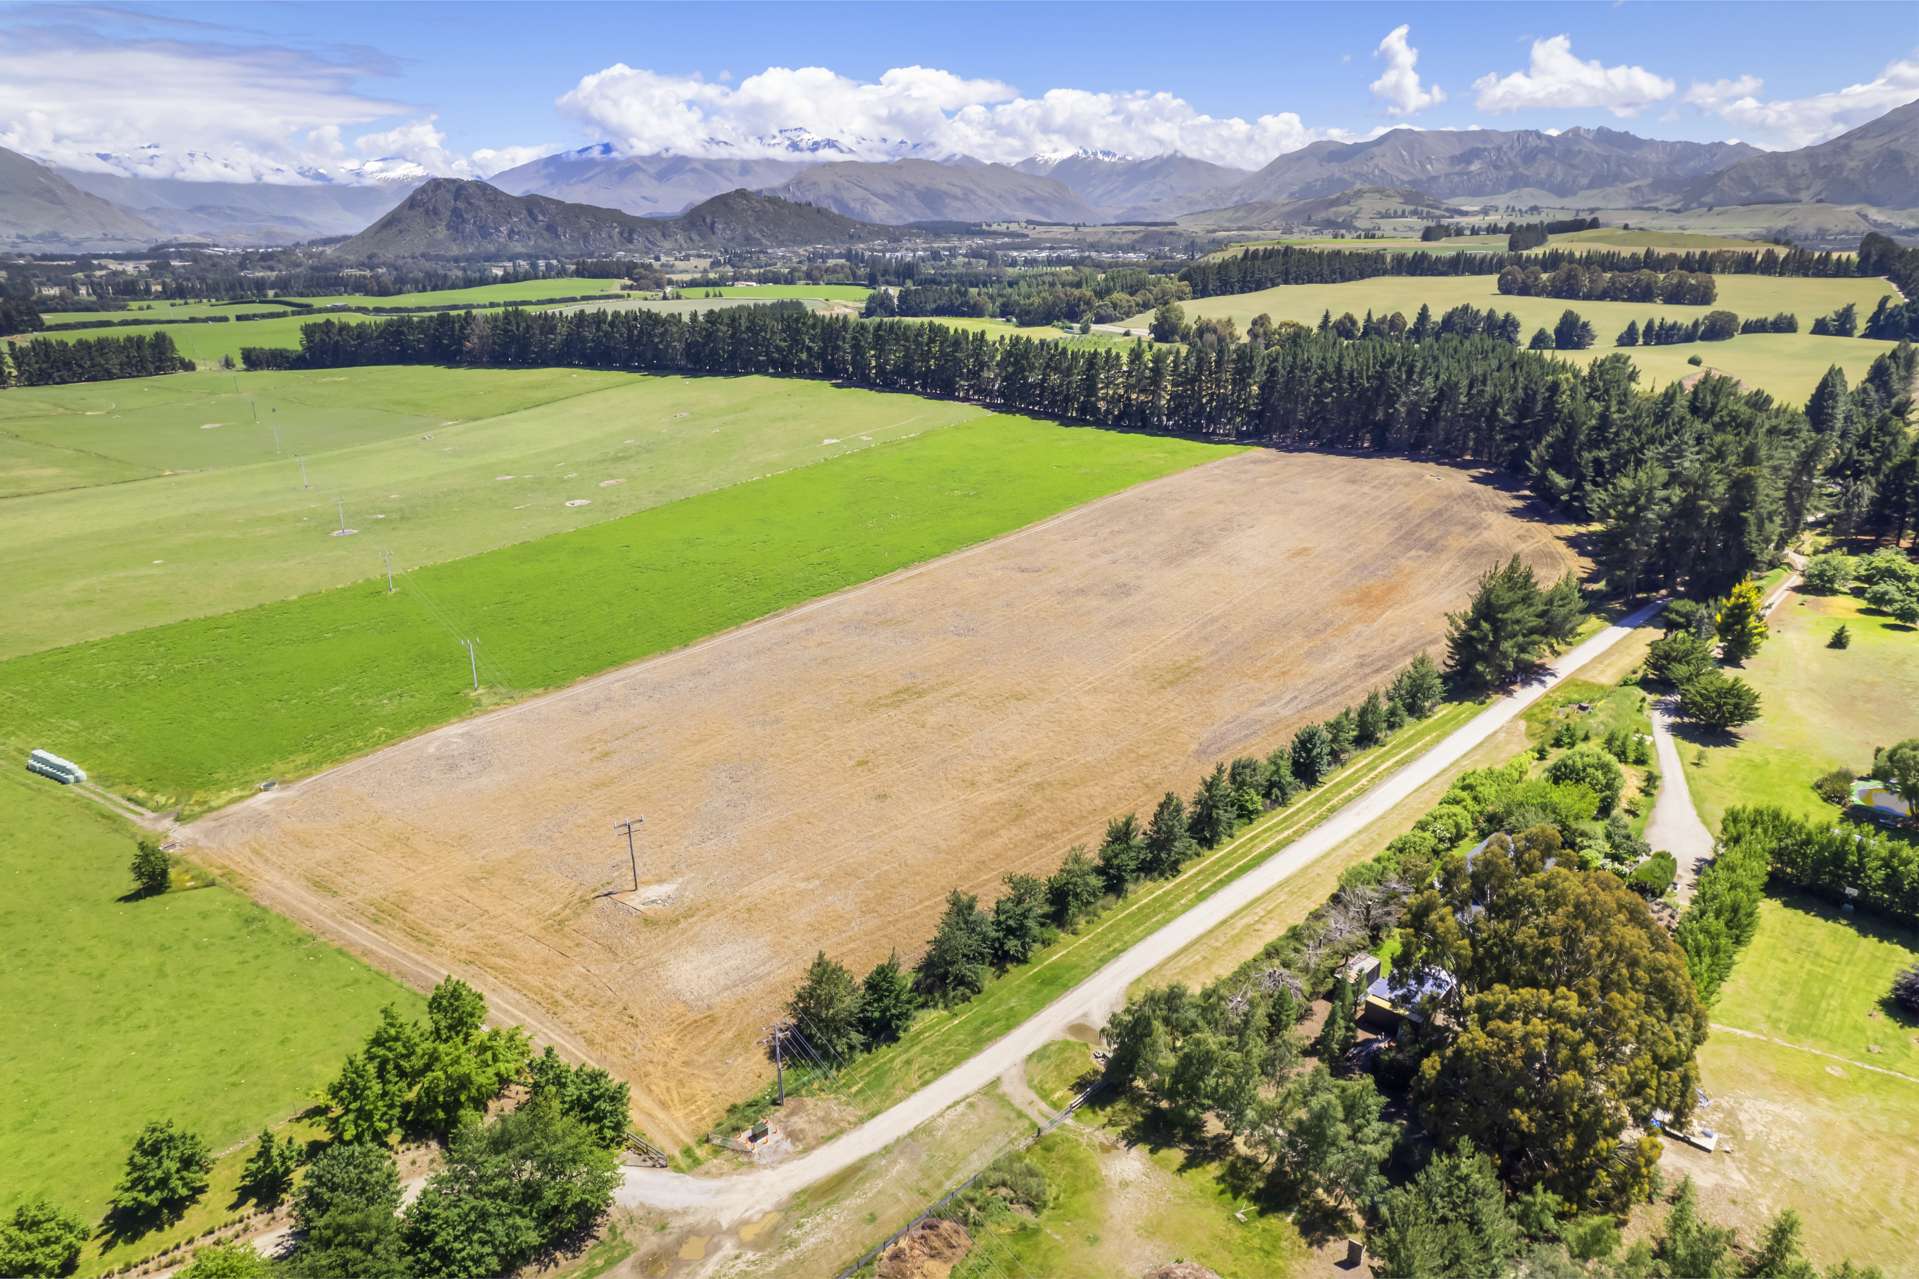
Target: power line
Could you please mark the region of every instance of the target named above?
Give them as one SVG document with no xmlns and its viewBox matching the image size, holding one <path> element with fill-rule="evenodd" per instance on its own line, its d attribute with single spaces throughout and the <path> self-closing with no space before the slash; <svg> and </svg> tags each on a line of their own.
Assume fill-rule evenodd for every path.
<svg viewBox="0 0 1919 1279">
<path fill-rule="evenodd" d="M 634 839 L 634 827 L 644 822 L 644 817 L 637 817 L 614 823 L 615 831 L 624 831 L 628 848 L 633 882 L 633 890 L 636 894 L 640 886 L 637 870 L 637 860 Z"/>
</svg>

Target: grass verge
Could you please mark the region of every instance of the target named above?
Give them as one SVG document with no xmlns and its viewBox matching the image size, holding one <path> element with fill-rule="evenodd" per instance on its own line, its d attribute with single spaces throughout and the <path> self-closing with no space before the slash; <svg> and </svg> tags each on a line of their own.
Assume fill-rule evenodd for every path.
<svg viewBox="0 0 1919 1279">
<path fill-rule="evenodd" d="M 380 1006 L 391 1001 L 411 1016 L 423 1010 L 419 997 L 225 888 L 213 886 L 128 901 L 133 831 L 78 795 L 28 774 L 0 774 L 0 939 L 8 958 L 0 970 L 0 1007 L 8 1011 L 0 1048 L 0 1211 L 24 1196 L 43 1193 L 91 1223 L 102 1216 L 134 1135 L 149 1121 L 172 1118 L 222 1151 L 302 1108 L 373 1024 Z M 178 1228 L 188 1237 L 224 1219 L 239 1174 L 237 1164 Z M 148 1254 L 170 1231 L 110 1250 L 107 1265 Z"/>
</svg>

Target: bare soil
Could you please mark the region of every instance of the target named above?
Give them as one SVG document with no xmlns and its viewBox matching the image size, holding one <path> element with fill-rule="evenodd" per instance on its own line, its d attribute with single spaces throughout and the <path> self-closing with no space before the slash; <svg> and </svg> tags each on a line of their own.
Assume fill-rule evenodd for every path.
<svg viewBox="0 0 1919 1279">
<path fill-rule="evenodd" d="M 1516 551 L 1550 577 L 1575 563 L 1560 528 L 1531 514 L 1520 496 L 1461 468 L 1375 458 L 1253 452 L 1150 483 L 1025 531 L 551 695 L 436 731 L 213 815 L 181 832 L 198 855 L 265 900 L 417 983 L 449 969 L 481 984 L 501 1013 L 632 1081 L 637 1122 L 663 1145 L 688 1141 L 769 1072 L 756 1041 L 819 948 L 861 971 L 894 948 L 913 958 L 953 886 L 990 896 L 1007 871 L 1050 872 L 1073 842 L 1094 843 L 1109 814 L 1149 806 L 1169 785 L 1185 792 L 1215 759 L 1267 749 L 1357 698 L 1443 634 L 1445 611 L 1462 605 L 1477 574 Z M 635 910 L 613 898 L 634 885 L 616 820 L 641 815 L 639 882 L 676 884 L 669 901 Z"/>
</svg>

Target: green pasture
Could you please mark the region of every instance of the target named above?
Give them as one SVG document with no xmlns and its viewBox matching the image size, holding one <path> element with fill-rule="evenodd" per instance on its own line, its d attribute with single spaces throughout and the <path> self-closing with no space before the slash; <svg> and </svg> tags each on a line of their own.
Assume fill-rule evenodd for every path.
<svg viewBox="0 0 1919 1279">
<path fill-rule="evenodd" d="M 242 347 L 299 347 L 301 326 L 322 318 L 346 322 L 363 322 L 373 317 L 351 311 L 315 316 L 294 312 L 272 314 L 271 318 L 221 324 L 159 323 L 36 334 L 31 336 L 70 341 L 108 337 L 148 336 L 161 331 L 169 335 L 181 353 L 204 369 L 217 365 L 224 355 L 238 363 Z M 124 379 L 112 385 L 126 385 Z"/>
<path fill-rule="evenodd" d="M 1806 897 L 1762 900 L 1758 928 L 1711 1013 L 1717 1028 L 1700 1053 L 1703 1087 L 1715 1101 L 1700 1117 L 1732 1143 L 1732 1153 L 1741 1183 L 1766 1189 L 1757 1199 L 1738 1195 L 1725 1219 L 1737 1221 L 1747 1239 L 1755 1239 L 1767 1214 L 1781 1207 L 1796 1206 L 1805 1221 L 1808 1252 L 1826 1265 L 1845 1257 L 1901 1275 L 1919 1247 L 1919 1229 L 1903 1206 L 1919 1197 L 1919 1020 L 1896 1010 L 1887 995 L 1894 973 L 1919 961 L 1919 935 L 1861 912 L 1850 916 Z"/>
<path fill-rule="evenodd" d="M 562 304 L 537 309 L 557 311 L 587 310 L 626 311 L 634 310 L 659 312 L 665 314 L 689 314 L 726 308 L 762 305 L 783 299 L 763 296 L 757 298 L 744 296 L 712 298 L 691 296 L 663 299 L 653 294 L 638 294 L 623 298 Z M 810 310 L 820 309 L 825 305 L 818 297 L 797 299 Z"/>
<path fill-rule="evenodd" d="M 46 745 L 81 762 L 103 782 L 152 806 L 203 809 L 248 791 L 262 778 L 304 774 L 509 697 L 552 688 L 1013 530 L 1096 497 L 1236 451 L 1225 446 L 1080 429 L 997 414 L 674 502 L 621 518 L 405 573 L 393 595 L 379 579 L 0 662 L 0 699 L 9 746 Z M 472 695 L 460 637 L 477 638 L 484 695 Z M 892 396 L 904 416 L 926 402 Z"/>
<path fill-rule="evenodd" d="M 1874 749 L 1919 734 L 1919 635 L 1849 595 L 1819 596 L 1794 592 L 1772 612 L 1770 638 L 1739 672 L 1762 695 L 1761 717 L 1741 730 L 1733 743 L 1679 741 L 1694 805 L 1714 829 L 1728 807 L 1740 804 L 1774 804 L 1809 820 L 1840 815 L 1811 791 L 1811 783 L 1823 773 L 1842 766 L 1863 772 L 1870 767 Z M 1842 650 L 1825 646 L 1841 622 L 1850 628 L 1851 646 Z"/>
<path fill-rule="evenodd" d="M 619 293 L 625 283 L 624 278 L 584 277 L 562 277 L 489 284 L 464 288 L 385 295 L 359 293 L 301 296 L 291 299 L 316 306 L 440 308 L 537 301 L 557 297 L 575 297 L 600 293 Z"/>
<path fill-rule="evenodd" d="M 1648 249 L 1681 251 L 1698 250 L 1725 250 L 1739 252 L 1762 251 L 1769 247 L 1781 247 L 1765 241 L 1746 237 L 1674 230 L 1629 229 L 1603 226 L 1596 229 L 1552 236 L 1548 247 L 1554 249 L 1585 250 L 1639 250 Z"/>
<path fill-rule="evenodd" d="M 272 301 L 236 302 L 154 299 L 130 302 L 126 309 L 111 311 L 42 312 L 43 321 L 48 324 L 88 321 L 144 319 L 156 323 L 186 320 L 201 317 L 223 315 L 283 315 L 290 309 Z"/>
<path fill-rule="evenodd" d="M 1573 309 L 1593 324 L 1599 338 L 1592 349 L 1568 355 L 1582 363 L 1619 350 L 1634 357 L 1652 384 L 1695 371 L 1683 363 L 1689 347 L 1615 348 L 1613 342 L 1629 321 L 1643 323 L 1650 316 L 1691 322 L 1712 309 L 1725 309 L 1745 317 L 1791 312 L 1799 316 L 1801 333 L 1788 335 L 1745 335 L 1726 342 L 1697 344 L 1706 360 L 1783 399 L 1802 404 L 1829 364 L 1842 361 L 1861 372 L 1893 343 L 1861 339 L 1813 338 L 1809 332 L 1813 319 L 1849 302 L 1857 304 L 1862 320 L 1891 288 L 1882 278 L 1820 278 L 1718 275 L 1718 300 L 1712 308 L 1500 295 L 1493 275 L 1447 277 L 1388 276 L 1344 283 L 1282 286 L 1257 292 L 1196 299 L 1180 304 L 1188 317 L 1233 318 L 1242 334 L 1256 315 L 1315 326 L 1327 310 L 1333 315 L 1402 312 L 1410 321 L 1424 302 L 1436 317 L 1460 303 L 1517 314 L 1529 339 L 1536 327 L 1550 328 L 1565 309 Z M 1147 312 L 1125 321 L 1126 327 L 1145 329 L 1153 317 Z"/>
<path fill-rule="evenodd" d="M 1416 234 L 1365 239 L 1356 237 L 1306 236 L 1265 238 L 1238 243 L 1206 256 L 1210 258 L 1226 257 L 1254 248 L 1294 247 L 1319 250 L 1374 252 L 1420 252 L 1443 253 L 1478 252 L 1505 252 L 1505 236 L 1464 236 L 1432 241 L 1421 240 Z"/>
<path fill-rule="evenodd" d="M 0 772 L 0 942 L 8 959 L 0 968 L 0 1008 L 6 1009 L 7 1031 L 0 1043 L 0 1210 L 40 1193 L 93 1224 L 102 1216 L 133 1137 L 150 1120 L 172 1118 L 222 1151 L 303 1109 L 375 1022 L 379 1006 L 392 1001 L 411 1015 L 421 1009 L 420 998 L 222 886 L 182 889 L 152 899 L 126 900 L 135 830 L 79 795 L 12 766 Z"/>
<path fill-rule="evenodd" d="M 618 518 L 646 508 L 985 416 L 977 406 L 765 377 L 662 378 L 589 370 L 361 367 L 297 372 L 216 373 L 11 391 L 0 397 L 0 498 L 0 565 L 16 605 L 0 616 L 0 657 L 279 600 L 376 576 L 388 550 L 399 572 Z M 338 538 L 339 502 L 357 535 Z"/>
<path fill-rule="evenodd" d="M 1052 1199 L 1038 1214 L 1006 1213 L 980 1227 L 982 1237 L 952 1273 L 954 1279 L 1005 1279 L 1010 1275 L 1043 1275 L 1053 1279 L 1098 1279 L 1135 1274 L 1177 1258 L 1204 1267 L 1224 1279 L 1275 1279 L 1303 1267 L 1309 1252 L 1290 1216 L 1261 1209 L 1249 1193 L 1232 1185 L 1221 1163 L 1191 1158 L 1178 1148 L 1154 1149 L 1127 1137 L 1135 1110 L 1123 1105 L 1086 1113 L 1036 1142 L 1022 1156 L 1045 1173 Z M 1076 1045 L 1083 1061 L 1089 1058 L 1084 1045 Z"/>
<path fill-rule="evenodd" d="M 1809 896 L 1764 899 L 1754 939 L 1742 954 L 1712 1013 L 1716 1022 L 1909 1075 L 1919 1080 L 1919 1019 L 1896 1011 L 1889 994 L 1895 974 L 1919 962 L 1919 934 L 1861 910 L 1850 915 Z M 1919 1082 L 1914 1082 L 1914 1104 L 1919 1107 Z"/>
<path fill-rule="evenodd" d="M 1584 367 L 1608 355 L 1628 350 L 1639 370 L 1641 384 L 1651 389 L 1707 371 L 1736 379 L 1747 386 L 1766 390 L 1783 402 L 1801 407 L 1822 376 L 1834 365 L 1840 366 L 1853 386 L 1866 375 L 1873 361 L 1895 345 L 1891 342 L 1813 335 L 1803 331 L 1797 334 L 1746 334 L 1721 342 L 1702 342 L 1627 349 L 1598 344 L 1584 351 L 1559 353 L 1559 357 Z M 1699 366 L 1687 362 L 1695 354 L 1702 360 Z M 1809 325 L 1802 314 L 1802 326 Z"/>
<path fill-rule="evenodd" d="M 686 299 L 696 299 L 711 296 L 765 300 L 817 300 L 863 302 L 872 291 L 868 286 L 845 284 L 797 284 L 791 285 L 761 284 L 756 285 L 700 286 L 696 285 L 676 286 Z"/>
</svg>

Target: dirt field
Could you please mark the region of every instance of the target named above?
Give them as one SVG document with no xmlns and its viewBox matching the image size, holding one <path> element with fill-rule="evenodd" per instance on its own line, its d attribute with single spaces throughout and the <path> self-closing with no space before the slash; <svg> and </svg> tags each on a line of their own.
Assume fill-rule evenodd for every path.
<svg viewBox="0 0 1919 1279">
<path fill-rule="evenodd" d="M 1253 452 L 1144 485 L 1002 539 L 537 700 L 423 736 L 195 823 L 184 837 L 258 896 L 412 978 L 439 963 L 482 983 L 507 1012 L 632 1080 L 637 1120 L 659 1140 L 686 1141 L 767 1071 L 753 1043 L 819 947 L 861 971 L 893 947 L 912 958 L 953 885 L 990 895 L 1007 870 L 1051 871 L 1072 842 L 1093 842 L 1110 813 L 1149 805 L 1169 784 L 1186 792 L 1215 758 L 1271 747 L 1299 725 L 1354 700 L 1443 633 L 1443 610 L 1461 605 L 1477 573 L 1516 550 L 1551 575 L 1573 560 L 1553 525 L 1526 517 L 1520 498 L 1461 469 L 1381 459 Z M 640 880 L 673 887 L 667 901 L 636 914 L 610 895 L 630 887 L 626 849 L 612 822 L 642 814 Z"/>
</svg>

